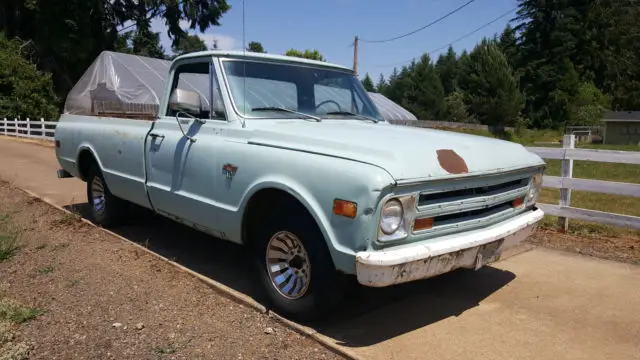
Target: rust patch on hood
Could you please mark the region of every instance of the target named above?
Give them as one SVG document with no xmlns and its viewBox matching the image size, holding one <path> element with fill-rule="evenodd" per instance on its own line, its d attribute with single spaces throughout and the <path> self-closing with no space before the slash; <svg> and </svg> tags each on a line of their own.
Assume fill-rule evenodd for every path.
<svg viewBox="0 0 640 360">
<path fill-rule="evenodd" d="M 465 160 L 461 157 L 454 151 L 450 149 L 440 149 L 436 151 L 438 160 L 441 167 L 446 171 L 452 174 L 461 174 L 468 173 L 468 168 Z"/>
</svg>

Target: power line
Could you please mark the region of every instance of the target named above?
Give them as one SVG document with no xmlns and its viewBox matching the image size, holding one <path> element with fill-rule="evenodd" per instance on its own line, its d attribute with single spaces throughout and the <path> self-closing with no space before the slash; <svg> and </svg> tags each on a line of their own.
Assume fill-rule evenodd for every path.
<svg viewBox="0 0 640 360">
<path fill-rule="evenodd" d="M 431 55 L 436 52 L 441 50 L 462 40 L 470 36 L 487 27 L 510 14 L 514 11 L 518 9 L 518 7 L 515 7 L 495 18 L 472 31 L 446 44 L 434 49 L 429 51 L 428 54 Z M 385 67 L 402 65 L 411 62 L 418 57 L 411 58 L 411 59 L 396 63 L 392 64 L 380 65 L 375 66 L 377 67 Z"/>
<path fill-rule="evenodd" d="M 425 29 L 443 20 L 459 11 L 477 0 L 469 0 L 469 1 L 439 18 L 417 29 L 405 34 L 390 38 L 381 40 L 373 40 L 359 39 L 363 42 L 376 43 L 380 43 L 392 41 L 402 38 L 406 37 L 413 34 Z"/>
</svg>

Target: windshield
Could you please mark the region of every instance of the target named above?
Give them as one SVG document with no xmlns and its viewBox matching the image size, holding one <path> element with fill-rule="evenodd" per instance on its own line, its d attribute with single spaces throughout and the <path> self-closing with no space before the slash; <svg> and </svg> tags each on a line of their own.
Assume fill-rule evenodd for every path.
<svg viewBox="0 0 640 360">
<path fill-rule="evenodd" d="M 282 64 L 260 61 L 224 60 L 223 65 L 236 109 L 243 116 L 255 118 L 299 118 L 301 115 L 286 111 L 278 111 L 277 107 L 327 119 L 358 119 L 353 114 L 382 121 L 382 117 L 357 78 L 349 72 L 295 64 Z"/>
</svg>

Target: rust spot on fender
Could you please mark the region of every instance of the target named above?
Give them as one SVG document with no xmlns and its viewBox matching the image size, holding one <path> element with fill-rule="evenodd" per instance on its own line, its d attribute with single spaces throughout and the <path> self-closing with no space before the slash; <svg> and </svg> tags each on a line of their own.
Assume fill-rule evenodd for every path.
<svg viewBox="0 0 640 360">
<path fill-rule="evenodd" d="M 440 149 L 436 151 L 438 160 L 441 167 L 446 171 L 452 174 L 461 174 L 468 173 L 468 168 L 465 160 L 461 157 L 454 151 L 450 149 Z"/>
</svg>

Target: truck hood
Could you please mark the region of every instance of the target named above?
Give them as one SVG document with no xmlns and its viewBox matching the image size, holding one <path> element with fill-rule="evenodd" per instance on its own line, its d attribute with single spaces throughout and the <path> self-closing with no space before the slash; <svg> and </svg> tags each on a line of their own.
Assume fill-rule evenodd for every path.
<svg viewBox="0 0 640 360">
<path fill-rule="evenodd" d="M 339 120 L 327 119 L 320 122 L 312 122 L 301 120 L 262 121 L 256 120 L 249 143 L 276 147 L 319 154 L 347 159 L 371 164 L 384 169 L 397 181 L 412 181 L 444 178 L 465 175 L 478 175 L 543 165 L 544 161 L 521 145 L 506 141 L 485 137 L 438 130 L 396 125 L 385 123 L 373 123 L 356 120 Z"/>
</svg>

